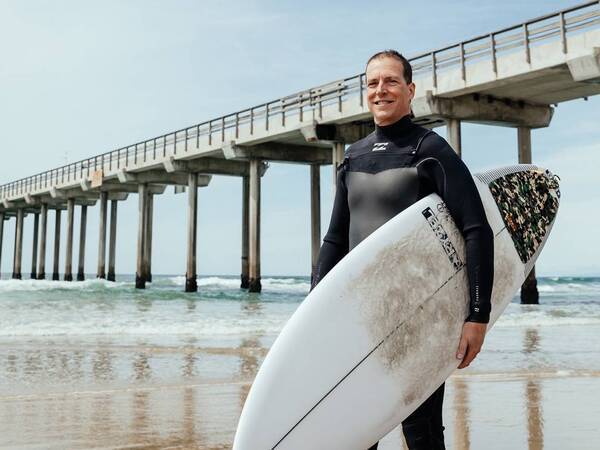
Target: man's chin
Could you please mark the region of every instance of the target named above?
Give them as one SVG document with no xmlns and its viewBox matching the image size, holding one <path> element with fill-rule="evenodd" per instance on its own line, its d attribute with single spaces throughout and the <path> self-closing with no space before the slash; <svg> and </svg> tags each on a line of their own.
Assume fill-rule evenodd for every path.
<svg viewBox="0 0 600 450">
<path fill-rule="evenodd" d="M 378 115 L 374 116 L 374 120 L 377 125 L 384 126 L 391 124 L 396 121 L 393 117 L 395 117 L 391 114 L 386 114 L 384 115 Z"/>
<path fill-rule="evenodd" d="M 374 120 L 376 124 L 380 126 L 384 126 L 392 124 L 396 122 L 409 113 L 405 113 L 399 114 L 395 111 L 393 112 L 385 113 L 381 112 L 377 114 L 373 114 Z"/>
</svg>

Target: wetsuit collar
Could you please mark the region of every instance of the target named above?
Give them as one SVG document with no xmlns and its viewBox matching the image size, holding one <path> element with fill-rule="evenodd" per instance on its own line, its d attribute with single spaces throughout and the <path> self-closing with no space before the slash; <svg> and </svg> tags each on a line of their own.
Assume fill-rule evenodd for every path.
<svg viewBox="0 0 600 450">
<path fill-rule="evenodd" d="M 392 124 L 384 126 L 375 125 L 375 131 L 378 136 L 381 137 L 390 139 L 391 138 L 403 135 L 410 129 L 414 126 L 413 122 L 411 120 L 410 115 L 406 115 L 400 119 L 396 122 Z"/>
</svg>

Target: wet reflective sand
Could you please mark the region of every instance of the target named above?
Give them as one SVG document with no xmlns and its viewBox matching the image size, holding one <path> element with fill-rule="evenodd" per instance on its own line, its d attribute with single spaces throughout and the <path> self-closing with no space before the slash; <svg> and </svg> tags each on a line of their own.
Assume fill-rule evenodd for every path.
<svg viewBox="0 0 600 450">
<path fill-rule="evenodd" d="M 86 448 L 127 449 L 230 449 L 237 421 L 251 382 L 270 344 L 257 335 L 216 345 L 197 341 L 171 346 L 147 345 L 142 342 L 124 344 L 104 338 L 96 340 L 0 341 L 0 447 L 10 449 L 82 449 Z M 448 448 L 460 450 L 491 449 L 595 449 L 600 441 L 597 420 L 600 415 L 600 371 L 580 369 L 570 371 L 538 368 L 509 371 L 478 370 L 476 366 L 453 376 L 447 384 L 445 408 L 446 436 Z M 523 333 L 522 350 L 524 354 L 541 351 L 537 332 Z M 382 450 L 403 448 L 400 429 L 396 429 L 381 441 Z"/>
</svg>

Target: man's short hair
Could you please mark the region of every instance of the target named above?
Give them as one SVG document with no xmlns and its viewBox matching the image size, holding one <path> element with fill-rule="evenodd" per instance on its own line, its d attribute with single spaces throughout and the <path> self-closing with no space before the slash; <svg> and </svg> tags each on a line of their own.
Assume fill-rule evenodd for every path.
<svg viewBox="0 0 600 450">
<path fill-rule="evenodd" d="M 410 63 L 402 54 L 397 51 L 392 49 L 382 51 L 378 52 L 371 56 L 368 60 L 366 65 L 367 67 L 372 60 L 388 57 L 393 58 L 401 62 L 403 67 L 403 76 L 407 84 L 412 83 L 412 67 Z"/>
</svg>

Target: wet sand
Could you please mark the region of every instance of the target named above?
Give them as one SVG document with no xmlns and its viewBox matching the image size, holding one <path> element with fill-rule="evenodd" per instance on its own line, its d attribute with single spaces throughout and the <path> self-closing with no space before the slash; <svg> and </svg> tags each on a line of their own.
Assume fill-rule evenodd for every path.
<svg viewBox="0 0 600 450">
<path fill-rule="evenodd" d="M 236 424 L 250 385 L 270 343 L 268 339 L 256 336 L 222 343 L 192 341 L 171 346 L 147 344 L 143 342 L 123 343 L 121 339 L 15 340 L 0 342 L 0 449 L 227 449 L 231 447 Z M 511 372 L 479 371 L 476 365 L 454 375 L 447 384 L 445 407 L 446 438 L 449 449 L 465 450 L 484 449 L 595 449 L 600 441 L 597 420 L 600 415 L 600 372 L 592 370 L 519 369 Z M 380 448 L 386 450 L 403 448 L 401 431 L 396 429 L 382 440 Z"/>
</svg>

